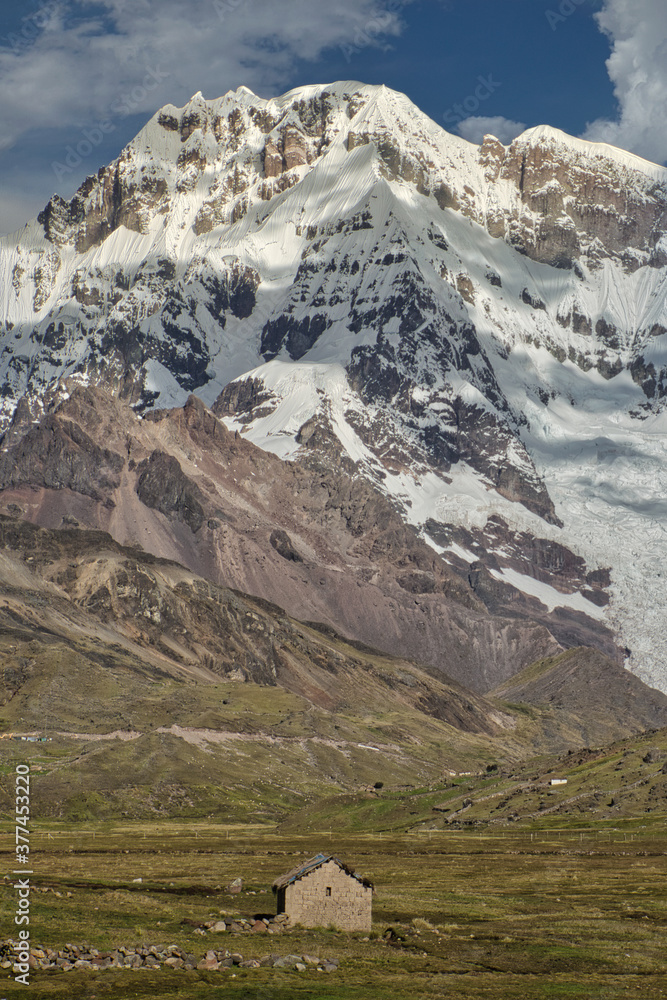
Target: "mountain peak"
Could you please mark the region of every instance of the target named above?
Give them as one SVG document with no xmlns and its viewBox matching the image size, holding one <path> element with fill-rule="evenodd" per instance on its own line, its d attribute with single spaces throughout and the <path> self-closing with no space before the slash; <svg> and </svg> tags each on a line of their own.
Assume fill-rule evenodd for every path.
<svg viewBox="0 0 667 1000">
<path fill-rule="evenodd" d="M 35 414 L 54 397 L 58 384 L 104 385 L 142 412 L 181 405 L 195 391 L 209 407 L 220 397 L 224 420 L 240 434 L 297 461 L 343 462 L 373 484 L 489 607 L 547 622 L 564 644 L 597 642 L 615 656 L 609 625 L 647 678 L 663 678 L 664 598 L 652 561 L 667 537 L 664 431 L 667 393 L 667 197 L 663 169 L 602 145 L 586 143 L 549 127 L 530 129 L 507 147 L 491 139 L 477 146 L 444 131 L 403 96 L 387 88 L 345 81 L 303 87 L 266 100 L 243 88 L 207 102 L 200 93 L 182 108 L 164 106 L 114 162 L 87 179 L 70 201 L 55 196 L 31 226 L 0 244 L 4 427 L 22 395 Z M 431 584 L 418 567 L 404 574 L 415 595 Z M 614 525 L 633 541 L 616 545 Z M 50 463 L 49 435 L 39 440 Z"/>
<path fill-rule="evenodd" d="M 536 146 L 553 145 L 569 148 L 588 160 L 601 159 L 609 160 L 633 172 L 640 172 L 661 183 L 667 183 L 667 168 L 646 160 L 639 156 L 630 152 L 603 142 L 593 142 L 572 136 L 555 127 L 544 125 L 540 125 L 525 131 L 514 140 L 512 145 L 520 146 L 527 145 Z"/>
</svg>

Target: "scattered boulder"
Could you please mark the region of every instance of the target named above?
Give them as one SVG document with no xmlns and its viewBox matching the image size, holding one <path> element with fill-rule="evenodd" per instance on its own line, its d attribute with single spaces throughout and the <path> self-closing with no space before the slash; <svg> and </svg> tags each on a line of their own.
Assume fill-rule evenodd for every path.
<svg viewBox="0 0 667 1000">
<path fill-rule="evenodd" d="M 271 545 L 286 561 L 303 562 L 303 559 L 294 546 L 290 537 L 283 529 L 276 529 L 271 533 L 269 541 Z"/>
<path fill-rule="evenodd" d="M 148 459 L 144 459 L 137 467 L 138 478 L 136 486 L 136 494 L 145 506 L 157 510 L 167 516 L 172 516 L 184 521 L 196 535 L 205 521 L 203 502 L 204 498 L 198 486 L 186 476 L 176 458 L 163 452 L 155 450 Z"/>
<path fill-rule="evenodd" d="M 206 958 L 200 961 L 197 966 L 197 970 L 203 970 L 216 971 L 220 969 L 220 962 L 214 958 L 210 959 Z"/>
<path fill-rule="evenodd" d="M 288 954 L 277 959 L 273 964 L 273 968 L 294 968 L 297 963 L 301 962 L 302 956 L 296 955 L 290 955 Z"/>
</svg>

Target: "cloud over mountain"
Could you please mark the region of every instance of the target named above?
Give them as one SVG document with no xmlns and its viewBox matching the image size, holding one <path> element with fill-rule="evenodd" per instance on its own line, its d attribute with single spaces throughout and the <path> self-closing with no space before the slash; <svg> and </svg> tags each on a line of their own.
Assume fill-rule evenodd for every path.
<svg viewBox="0 0 667 1000">
<path fill-rule="evenodd" d="M 197 90 L 212 98 L 242 84 L 265 95 L 279 92 L 300 60 L 315 61 L 329 48 L 362 42 L 367 47 L 399 33 L 401 22 L 394 3 L 377 0 L 335 0 L 326 4 L 314 4 L 306 0 L 191 0 L 186 5 L 175 0 L 142 0 L 129 4 L 122 0 L 102 0 L 91 7 L 66 0 L 47 0 L 36 12 L 23 17 L 20 28 L 0 41 L 0 88 L 12 97 L 0 106 L 0 152 L 38 135 L 42 151 L 54 143 L 51 160 L 63 161 L 69 145 L 85 139 L 83 132 L 106 124 L 105 134 L 121 132 L 130 115 L 147 117 L 167 101 L 183 103 Z M 22 198 L 24 177 L 6 175 L 3 195 L 0 199 L 0 232 L 11 231 L 37 209 L 17 211 L 16 198 Z M 67 185 L 44 165 L 43 190 L 62 190 Z M 88 164 L 90 173 L 105 159 L 103 155 Z"/>
<path fill-rule="evenodd" d="M 457 130 L 462 137 L 476 144 L 481 144 L 485 135 L 490 134 L 499 139 L 503 144 L 508 145 L 527 128 L 525 123 L 517 122 L 501 116 L 486 117 L 482 116 L 473 116 L 459 123 Z"/>
<path fill-rule="evenodd" d="M 243 84 L 272 91 L 297 59 L 313 60 L 329 47 L 351 41 L 372 23 L 374 37 L 398 32 L 398 17 L 376 0 L 339 0 L 319 6 L 303 0 L 194 0 L 186 5 L 170 0 L 145 0 L 131 5 L 119 0 L 103 0 L 94 6 L 96 13 L 82 18 L 79 4 L 52 2 L 43 7 L 43 17 L 25 18 L 22 31 L 7 38 L 0 52 L 0 83 L 13 98 L 0 109 L 0 146 L 7 148 L 28 128 L 82 123 L 122 112 L 123 101 L 137 112 L 152 111 L 157 104 L 190 96 L 193 80 L 213 96 Z M 161 83 L 159 96 L 150 82 Z"/>
<path fill-rule="evenodd" d="M 628 149 L 648 159 L 660 162 L 667 160 L 667 7 L 662 0 L 606 0 L 603 9 L 596 15 L 600 28 L 610 39 L 612 51 L 606 65 L 619 106 L 618 119 L 599 118 L 588 125 L 584 138 L 594 141 L 603 141 Z"/>
</svg>

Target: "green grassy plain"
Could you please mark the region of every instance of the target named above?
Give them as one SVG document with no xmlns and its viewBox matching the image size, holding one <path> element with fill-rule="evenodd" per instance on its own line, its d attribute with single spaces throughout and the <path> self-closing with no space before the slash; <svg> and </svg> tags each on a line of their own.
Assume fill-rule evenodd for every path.
<svg viewBox="0 0 667 1000">
<path fill-rule="evenodd" d="M 364 697 L 331 713 L 284 689 L 226 680 L 202 685 L 120 668 L 115 660 L 98 669 L 59 647 L 20 649 L 27 680 L 3 707 L 2 730 L 46 733 L 47 743 L 2 740 L 0 748 L 0 848 L 5 876 L 0 901 L 1 939 L 12 936 L 16 895 L 12 887 L 15 768 L 20 761 L 31 766 L 31 943 L 52 947 L 73 943 L 105 950 L 138 945 L 178 945 L 201 957 L 208 948 L 227 948 L 249 959 L 271 952 L 337 958 L 341 968 L 332 974 L 274 969 L 32 972 L 30 988 L 14 983 L 9 970 L 0 970 L 0 997 L 89 1000 L 229 998 L 233 1000 L 434 1000 L 441 997 L 537 1000 L 562 997 L 645 1000 L 667 997 L 666 956 L 667 730 L 645 732 L 591 750 L 570 739 L 541 740 L 547 709 L 516 705 L 515 724 L 492 735 L 464 731 L 410 707 L 399 710 L 388 696 L 372 706 Z M 373 934 L 294 929 L 284 935 L 196 934 L 192 925 L 223 916 L 271 914 L 275 905 L 270 886 L 275 877 L 321 850 L 335 853 L 375 882 Z M 386 674 L 405 668 L 365 653 L 364 685 L 377 669 Z M 244 879 L 244 893 L 232 896 L 224 888 L 238 875 Z M 550 786 L 552 778 L 566 778 L 567 785 Z"/>
<path fill-rule="evenodd" d="M 139 944 L 177 944 L 200 956 L 208 947 L 225 947 L 251 958 L 267 953 L 306 953 L 340 959 L 339 971 L 326 976 L 308 968 L 304 973 L 262 968 L 207 972 L 180 971 L 32 973 L 30 991 L 1 974 L 0 989 L 4 997 L 77 998 L 257 998 L 261 1000 L 363 1000 L 410 997 L 424 1000 L 441 997 L 538 1000 L 554 997 L 651 1000 L 667 995 L 667 969 L 664 940 L 667 924 L 666 863 L 667 833 L 662 815 L 647 819 L 573 827 L 562 823 L 524 829 L 359 834 L 328 832 L 304 835 L 260 826 L 225 826 L 204 822 L 35 824 L 31 839 L 34 891 L 31 906 L 32 943 L 53 946 L 81 942 L 100 949 Z M 372 935 L 344 934 L 331 929 L 295 930 L 280 936 L 244 934 L 198 935 L 181 920 L 203 921 L 224 915 L 250 915 L 275 912 L 270 882 L 296 862 L 321 850 L 337 853 L 376 884 Z M 2 893 L 2 926 L 11 931 L 15 896 L 8 878 Z M 6 872 L 14 866 L 10 835 L 2 834 L 0 845 Z M 224 888 L 236 875 L 244 878 L 244 892 L 231 896 Z M 394 931 L 390 944 L 384 937 L 389 927 Z"/>
</svg>

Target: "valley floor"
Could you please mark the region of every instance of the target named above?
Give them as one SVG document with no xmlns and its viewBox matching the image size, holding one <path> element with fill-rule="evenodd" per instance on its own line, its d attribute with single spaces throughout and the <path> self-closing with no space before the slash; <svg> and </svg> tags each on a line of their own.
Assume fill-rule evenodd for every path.
<svg viewBox="0 0 667 1000">
<path fill-rule="evenodd" d="M 235 968 L 217 971 L 192 970 L 31 972 L 30 993 L 41 998 L 164 998 L 202 1000 L 221 996 L 251 1000 L 357 1000 L 410 997 L 419 1000 L 443 997 L 538 1000 L 555 997 L 652 1000 L 667 996 L 664 932 L 667 921 L 665 887 L 667 834 L 663 815 L 592 824 L 553 818 L 528 827 L 480 831 L 445 830 L 417 833 L 287 833 L 273 827 L 226 826 L 204 822 L 58 824 L 35 821 L 31 835 L 31 945 L 62 948 L 68 942 L 103 949 L 143 945 L 177 945 L 201 958 L 208 949 L 228 949 L 250 960 L 269 953 L 322 955 L 339 961 L 339 970 L 324 976 L 311 966 L 300 972 L 273 968 Z M 274 936 L 246 932 L 202 933 L 194 928 L 198 922 L 276 912 L 270 883 L 291 866 L 321 850 L 333 852 L 375 882 L 372 935 L 296 928 Z M 2 924 L 5 940 L 14 933 L 15 892 L 8 874 L 2 892 Z M 29 992 L 3 968 L 0 991 L 7 1000 Z M 6 872 L 13 868 L 14 844 L 6 823 L 0 844 Z M 243 892 L 233 895 L 224 888 L 235 878 L 243 878 Z"/>
</svg>

